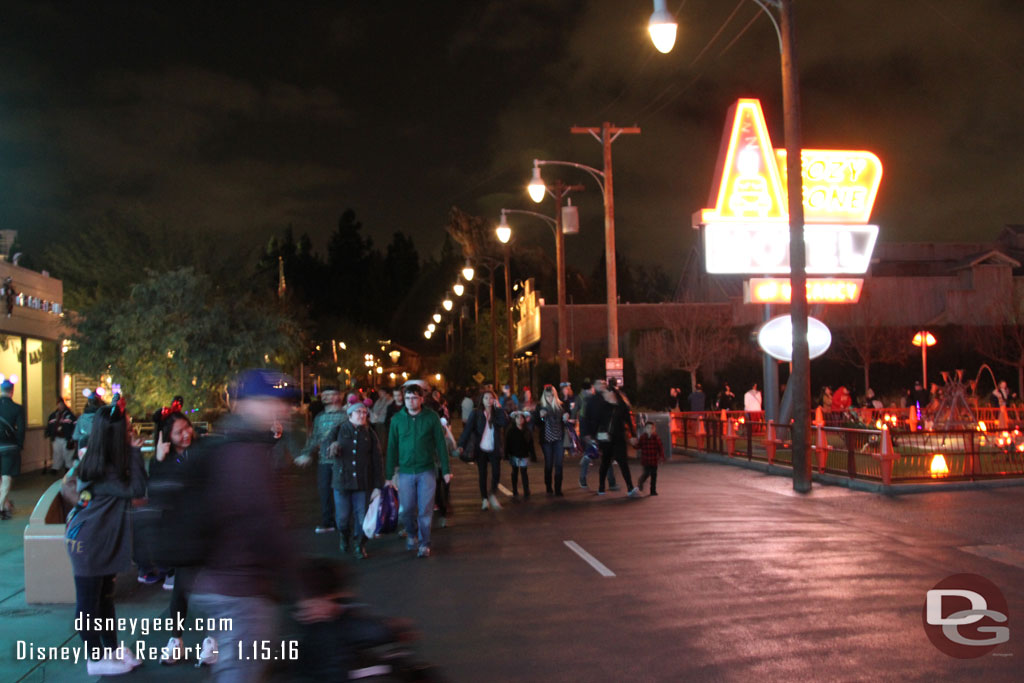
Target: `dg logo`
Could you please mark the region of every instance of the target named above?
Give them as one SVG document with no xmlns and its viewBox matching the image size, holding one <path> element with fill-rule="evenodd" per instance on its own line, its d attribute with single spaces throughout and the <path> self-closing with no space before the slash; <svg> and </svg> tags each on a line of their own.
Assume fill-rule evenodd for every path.
<svg viewBox="0 0 1024 683">
<path fill-rule="evenodd" d="M 1009 617 L 1006 599 L 998 587 L 986 578 L 977 575 L 964 573 L 951 576 L 941 581 L 928 591 L 922 615 L 927 636 L 938 649 L 949 656 L 964 659 L 976 658 L 992 652 L 998 645 L 1009 641 L 1010 633 L 1008 623 Z"/>
</svg>

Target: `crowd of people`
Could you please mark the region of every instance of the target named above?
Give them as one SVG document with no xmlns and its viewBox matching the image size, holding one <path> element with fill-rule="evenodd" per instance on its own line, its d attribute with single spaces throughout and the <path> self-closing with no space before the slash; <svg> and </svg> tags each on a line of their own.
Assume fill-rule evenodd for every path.
<svg viewBox="0 0 1024 683">
<path fill-rule="evenodd" d="M 279 631 L 277 602 L 284 591 L 296 599 L 296 619 L 310 628 L 337 612 L 336 604 L 308 594 L 302 564 L 281 512 L 281 446 L 296 415 L 295 384 L 277 373 L 255 369 L 240 376 L 233 390 L 231 412 L 216 424 L 212 435 L 200 436 L 183 410 L 180 396 L 154 414 L 153 456 L 145 459 L 123 397 L 115 395 L 109 404 L 94 394 L 79 418 L 61 400 L 48 420 L 47 435 L 53 440 L 52 470 L 62 472 L 73 506 L 68 518 L 66 541 L 75 581 L 79 630 L 90 676 L 127 674 L 141 665 L 113 628 L 116 577 L 137 565 L 140 583 L 157 583 L 171 591 L 167 614 L 182 625 L 190 611 L 198 611 L 214 625 L 231 623 L 231 627 L 202 633 L 201 643 L 186 647 L 184 632 L 176 627 L 161 651 L 161 664 L 172 665 L 189 659 L 212 666 L 215 681 L 260 680 L 267 663 L 244 655 L 242 644 L 272 640 Z M 419 379 L 401 386 L 374 392 L 323 390 L 304 446 L 288 446 L 298 467 L 315 466 L 320 515 L 314 530 L 317 534 L 337 533 L 339 550 L 361 561 L 368 556 L 367 509 L 384 496 L 396 498 L 406 549 L 422 559 L 432 556 L 431 531 L 436 513 L 444 527 L 451 514 L 452 457 L 477 465 L 482 510 L 502 510 L 498 497 L 504 462 L 508 465 L 513 500 L 527 500 L 532 495 L 528 471 L 542 454 L 546 495 L 562 498 L 566 454 L 581 457 L 579 486 L 586 489 L 588 467 L 598 464 L 598 495 L 616 489 L 615 464 L 631 498 L 650 481 L 650 495 L 657 495 L 657 469 L 665 452 L 652 422 L 637 430 L 629 400 L 615 382 L 587 382 L 578 396 L 568 383 L 545 386 L 536 402 L 528 388 L 519 397 L 506 386 L 498 394 L 489 385 L 465 393 L 456 410 L 450 410 L 447 398 Z M 630 442 L 639 452 L 643 473 L 635 487 L 626 453 Z M 0 425 L 9 418 L 17 428 L 19 417 L 4 401 L 11 393 L 0 384 Z M 462 430 L 457 440 L 452 430 L 452 411 Z"/>
</svg>

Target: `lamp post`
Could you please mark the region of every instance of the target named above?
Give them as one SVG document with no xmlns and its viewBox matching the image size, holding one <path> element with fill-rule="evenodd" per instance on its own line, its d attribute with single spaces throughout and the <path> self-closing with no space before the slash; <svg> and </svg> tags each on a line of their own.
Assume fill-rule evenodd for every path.
<svg viewBox="0 0 1024 683">
<path fill-rule="evenodd" d="M 804 237 L 804 229 L 801 121 L 798 75 L 796 65 L 796 44 L 792 0 L 752 0 L 771 21 L 779 39 L 783 96 L 785 141 L 787 153 L 787 184 L 790 227 L 791 312 L 793 345 L 792 366 L 789 382 L 794 391 L 792 437 L 793 486 L 797 492 L 808 492 L 811 488 L 811 462 L 807 455 L 807 443 L 810 397 L 809 356 L 807 338 L 806 259 Z M 667 27 L 675 22 L 665 10 L 665 3 L 655 0 L 653 13 L 649 27 L 653 38 L 656 30 L 671 31 L 674 38 L 675 30 Z M 769 8 L 775 9 L 779 14 L 778 21 Z"/>
<path fill-rule="evenodd" d="M 496 234 L 499 240 L 503 245 L 505 280 L 505 299 L 507 334 L 507 356 L 509 383 L 514 394 L 517 389 L 514 368 L 514 349 L 511 298 L 510 257 L 510 242 L 512 234 L 511 228 L 507 222 L 504 210 L 503 210 L 500 223 L 496 230 Z"/>
<path fill-rule="evenodd" d="M 928 385 L 927 378 L 927 348 L 936 344 L 936 338 L 929 332 L 925 330 L 921 330 L 916 333 L 912 340 L 912 345 L 921 347 L 922 369 L 922 387 L 927 389 Z"/>
<path fill-rule="evenodd" d="M 601 181 L 604 175 L 601 171 L 585 165 L 570 162 L 534 160 L 533 176 L 528 186 L 529 195 L 534 202 L 540 203 L 547 193 L 556 200 L 555 225 L 557 284 L 558 336 L 558 357 L 560 376 L 560 382 L 568 382 L 567 332 L 565 303 L 565 269 L 564 236 L 562 222 L 563 201 L 568 192 L 584 190 L 583 185 L 565 185 L 561 180 L 557 180 L 552 187 L 546 185 L 540 175 L 540 166 L 549 164 L 570 166 L 584 170 L 592 175 L 604 193 L 604 186 Z"/>
</svg>

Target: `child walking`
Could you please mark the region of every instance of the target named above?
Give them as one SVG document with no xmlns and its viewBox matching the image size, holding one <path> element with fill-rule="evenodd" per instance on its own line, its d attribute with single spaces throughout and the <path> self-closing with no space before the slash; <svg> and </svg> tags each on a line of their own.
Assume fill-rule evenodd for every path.
<svg viewBox="0 0 1024 683">
<path fill-rule="evenodd" d="M 657 496 L 657 476 L 658 464 L 664 460 L 664 450 L 662 442 L 655 430 L 655 424 L 651 422 L 646 422 L 643 433 L 639 438 L 638 445 L 643 471 L 638 481 L 638 488 L 642 491 L 647 479 L 650 478 L 651 483 L 650 496 Z"/>
<path fill-rule="evenodd" d="M 524 412 L 517 411 L 512 413 L 513 423 L 508 429 L 506 435 L 506 452 L 510 462 L 512 471 L 511 478 L 513 497 L 518 498 L 518 479 L 521 474 L 523 487 L 524 499 L 529 498 L 530 494 L 527 470 L 527 464 L 534 454 L 534 450 L 531 430 L 526 427 L 526 416 Z"/>
</svg>

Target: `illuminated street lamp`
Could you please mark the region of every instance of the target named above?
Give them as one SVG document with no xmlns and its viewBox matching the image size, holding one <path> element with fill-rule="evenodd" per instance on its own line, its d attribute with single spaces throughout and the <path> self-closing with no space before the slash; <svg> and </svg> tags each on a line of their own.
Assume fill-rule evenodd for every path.
<svg viewBox="0 0 1024 683">
<path fill-rule="evenodd" d="M 432 332 L 428 329 L 424 331 L 424 337 L 429 340 L 432 336 Z"/>
<path fill-rule="evenodd" d="M 502 210 L 499 224 L 495 231 L 499 241 L 503 244 L 505 279 L 505 302 L 507 321 L 507 355 L 509 383 L 514 393 L 516 389 L 514 366 L 514 352 L 513 329 L 510 278 L 510 243 L 512 232 L 507 220 L 506 210 Z"/>
<path fill-rule="evenodd" d="M 461 282 L 457 282 L 453 287 L 453 291 L 457 297 L 461 297 L 463 294 L 465 289 L 463 284 Z"/>
<path fill-rule="evenodd" d="M 804 236 L 803 182 L 800 102 L 794 31 L 793 0 L 752 0 L 772 23 L 778 37 L 781 60 L 784 129 L 787 155 L 787 183 L 790 230 L 790 277 L 792 290 L 791 313 L 793 332 L 793 358 L 789 384 L 795 391 L 793 396 L 792 457 L 794 491 L 805 492 L 811 491 L 811 461 L 807 453 L 807 440 L 809 428 L 810 391 L 808 336 L 808 307 L 806 293 L 806 258 Z M 664 2 L 654 0 L 655 13 L 664 8 Z M 777 10 L 779 19 L 771 12 L 769 8 Z"/>
<path fill-rule="evenodd" d="M 928 385 L 927 380 L 927 348 L 936 344 L 936 339 L 929 331 L 921 330 L 915 334 L 912 341 L 913 345 L 921 347 L 922 361 L 922 387 L 927 389 Z"/>
<path fill-rule="evenodd" d="M 461 272 L 464 279 L 468 282 L 472 281 L 474 277 L 475 272 L 473 267 L 468 260 L 467 261 Z"/>
<path fill-rule="evenodd" d="M 654 0 L 654 11 L 651 16 L 648 26 L 648 30 L 654 45 L 659 52 L 666 54 L 672 50 L 676 39 L 677 29 L 677 24 L 674 17 L 666 10 L 665 0 Z"/>
<path fill-rule="evenodd" d="M 433 323 L 429 323 L 426 329 L 432 333 L 436 330 L 436 325 Z"/>
<path fill-rule="evenodd" d="M 535 203 L 539 203 L 543 200 L 546 193 L 546 186 L 540 174 L 539 165 L 535 159 L 532 177 L 527 187 L 528 193 L 531 198 Z"/>
<path fill-rule="evenodd" d="M 446 296 L 442 302 L 442 306 L 446 312 L 452 311 L 453 306 L 453 302 L 450 298 Z M 436 322 L 440 322 L 440 316 L 438 315 Z"/>
<path fill-rule="evenodd" d="M 435 312 L 432 317 L 434 323 L 440 323 L 442 317 L 440 313 Z"/>
</svg>

